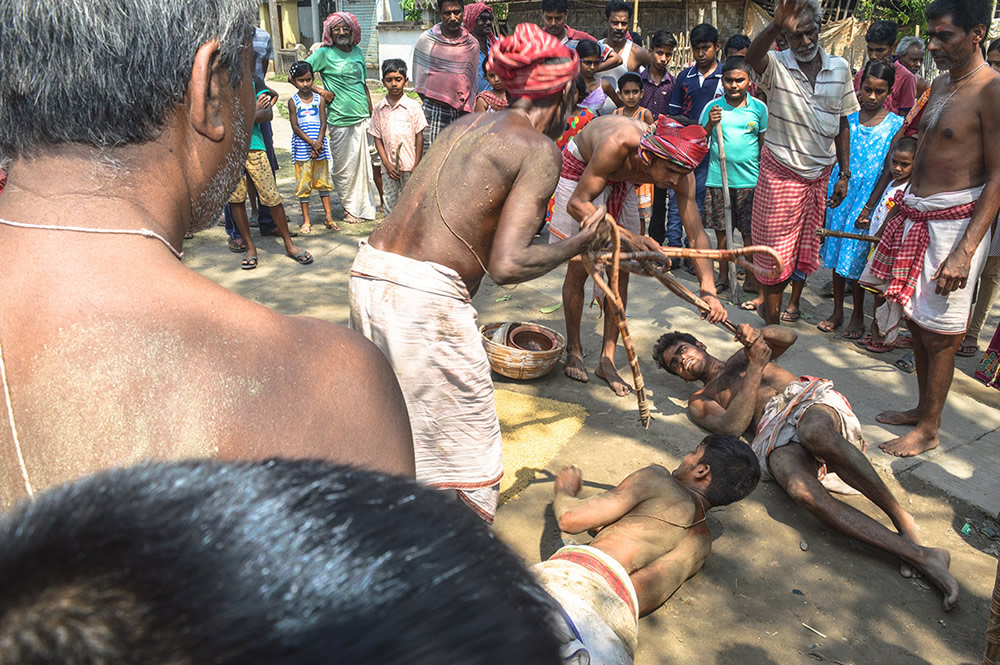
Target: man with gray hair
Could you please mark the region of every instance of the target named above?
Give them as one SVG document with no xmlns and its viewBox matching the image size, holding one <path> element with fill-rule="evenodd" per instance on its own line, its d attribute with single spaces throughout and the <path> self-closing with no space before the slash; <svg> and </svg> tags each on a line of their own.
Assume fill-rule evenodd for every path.
<svg viewBox="0 0 1000 665">
<path fill-rule="evenodd" d="M 927 89 L 931 86 L 919 73 L 923 63 L 925 52 L 925 45 L 923 39 L 909 34 L 900 40 L 895 53 L 898 62 L 911 72 L 916 77 L 916 98 L 919 99 Z"/>
<path fill-rule="evenodd" d="M 16 0 L 0 3 L 0 150 L 10 181 L 0 200 L 0 365 L 0 511 L 25 495 L 97 470 L 150 458 L 218 457 L 228 459 L 256 459 L 277 456 L 323 458 L 412 476 L 414 468 L 411 438 L 399 386 L 378 348 L 346 328 L 307 318 L 284 316 L 243 298 L 188 269 L 179 261 L 185 229 L 210 226 L 243 172 L 254 113 L 252 32 L 258 6 L 253 0 L 134 0 L 123 13 L 118 0 L 66 0 L 53 4 Z M 101 47 L 83 54 L 78 35 L 100 34 Z M 46 56 L 38 57 L 39 34 L 46 34 Z M 318 398 L 302 400 L 303 386 Z"/>
<path fill-rule="evenodd" d="M 780 312 L 784 288 L 789 280 L 801 282 L 819 267 L 819 238 L 814 232 L 823 225 L 827 206 L 836 208 L 846 195 L 850 176 L 850 137 L 847 116 L 859 109 L 849 64 L 842 58 L 827 54 L 818 43 L 822 11 L 818 0 L 780 0 L 775 6 L 774 19 L 752 42 L 746 54 L 746 63 L 752 68 L 754 80 L 768 98 L 769 124 L 760 156 L 760 172 L 752 212 L 752 232 L 755 243 L 772 246 L 782 258 L 783 270 L 773 277 L 759 276 L 764 321 L 771 325 L 799 319 L 799 310 Z M 771 44 L 783 33 L 790 47 L 780 52 L 769 51 Z M 835 161 L 839 163 L 840 175 L 828 199 L 829 178 Z M 754 261 L 766 271 L 774 268 L 774 259 L 758 257 Z"/>
</svg>

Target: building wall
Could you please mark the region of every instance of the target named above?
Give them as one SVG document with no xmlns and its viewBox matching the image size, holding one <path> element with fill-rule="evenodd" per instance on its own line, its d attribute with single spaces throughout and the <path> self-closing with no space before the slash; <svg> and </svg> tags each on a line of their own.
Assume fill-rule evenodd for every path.
<svg viewBox="0 0 1000 665">
<path fill-rule="evenodd" d="M 299 24 L 299 13 L 297 0 L 281 0 L 278 4 L 279 8 L 281 44 L 275 43 L 275 48 L 292 49 L 300 41 Z M 259 5 L 260 27 L 272 33 L 268 4 L 265 0 Z"/>
<path fill-rule="evenodd" d="M 379 63 L 391 58 L 398 58 L 404 60 L 407 64 L 408 77 L 412 78 L 412 66 L 413 52 L 416 41 L 425 29 L 420 22 L 400 21 L 379 23 L 378 32 L 378 55 Z"/>
</svg>

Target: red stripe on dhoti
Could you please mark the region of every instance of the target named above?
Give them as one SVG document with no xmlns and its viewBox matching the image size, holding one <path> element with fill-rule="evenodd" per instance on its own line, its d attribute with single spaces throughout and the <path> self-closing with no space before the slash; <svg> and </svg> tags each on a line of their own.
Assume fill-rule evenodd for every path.
<svg viewBox="0 0 1000 665">
<path fill-rule="evenodd" d="M 606 580 L 616 595 L 622 599 L 629 608 L 635 619 L 639 619 L 635 614 L 632 596 L 629 590 L 615 572 L 602 562 L 599 558 L 577 549 L 567 549 L 556 552 L 549 560 L 564 560 L 581 566 L 599 575 Z"/>
<path fill-rule="evenodd" d="M 828 166 L 817 179 L 809 180 L 803 178 L 779 162 L 767 148 L 762 147 L 758 182 L 754 195 L 751 224 L 753 244 L 770 246 L 781 257 L 784 270 L 776 277 L 757 276 L 762 284 L 776 284 L 787 280 L 796 269 L 808 275 L 819 268 L 820 237 L 815 233 L 824 223 L 829 179 L 833 166 Z M 765 270 L 773 270 L 775 266 L 771 257 L 757 253 L 754 257 L 755 265 Z"/>
</svg>

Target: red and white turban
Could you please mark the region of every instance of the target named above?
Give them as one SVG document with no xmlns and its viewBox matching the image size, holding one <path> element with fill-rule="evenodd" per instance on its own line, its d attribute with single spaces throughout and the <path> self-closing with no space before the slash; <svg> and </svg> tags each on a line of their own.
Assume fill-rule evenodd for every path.
<svg viewBox="0 0 1000 665">
<path fill-rule="evenodd" d="M 522 23 L 516 26 L 513 34 L 502 39 L 490 49 L 488 60 L 489 66 L 504 82 L 506 90 L 514 97 L 526 97 L 530 99 L 540 99 L 554 94 L 562 89 L 568 81 L 575 80 L 580 68 L 577 54 L 560 43 L 558 39 L 547 33 L 535 24 Z"/>
<path fill-rule="evenodd" d="M 686 169 L 694 169 L 709 152 L 707 134 L 704 128 L 697 124 L 685 126 L 661 114 L 658 119 L 654 131 L 643 136 L 638 149 L 638 155 L 643 164 L 649 166 L 653 155 L 670 161 Z"/>
<path fill-rule="evenodd" d="M 324 22 L 322 43 L 326 46 L 334 46 L 332 32 L 332 28 L 339 23 L 343 22 L 350 28 L 351 34 L 351 39 L 350 44 L 353 46 L 359 44 L 361 40 L 361 28 L 357 19 L 353 14 L 346 12 L 334 12 L 328 16 Z"/>
<path fill-rule="evenodd" d="M 483 2 L 475 2 L 464 6 L 463 24 L 467 31 L 472 32 L 479 17 L 484 11 L 488 11 L 492 15 L 492 9 Z M 498 40 L 491 30 L 487 36 L 487 43 L 492 47 Z"/>
</svg>

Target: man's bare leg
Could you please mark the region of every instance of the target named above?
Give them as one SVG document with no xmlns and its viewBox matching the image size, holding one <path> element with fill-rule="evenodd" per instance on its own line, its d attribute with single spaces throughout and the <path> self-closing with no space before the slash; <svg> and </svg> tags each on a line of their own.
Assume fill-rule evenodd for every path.
<svg viewBox="0 0 1000 665">
<path fill-rule="evenodd" d="M 293 243 L 291 238 L 283 205 L 280 204 L 275 206 L 269 206 L 272 218 L 282 238 L 285 250 L 289 256 L 294 257 L 300 254 L 304 251 Z"/>
<path fill-rule="evenodd" d="M 938 433 L 943 410 L 953 378 L 955 354 L 963 338 L 962 334 L 949 335 L 933 333 L 911 323 L 910 327 L 913 332 L 915 358 L 917 362 L 918 386 L 920 393 L 918 408 L 912 412 L 905 412 L 898 414 L 887 413 L 879 414 L 877 420 L 891 424 L 911 424 L 912 418 L 916 416 L 916 427 L 905 435 L 882 443 L 880 447 L 884 452 L 899 457 L 914 456 L 937 447 L 939 443 Z M 892 415 L 900 415 L 896 420 Z"/>
<path fill-rule="evenodd" d="M 601 356 L 595 372 L 596 376 L 605 380 L 611 388 L 619 397 L 632 393 L 632 386 L 622 378 L 618 372 L 614 362 L 614 356 L 619 334 L 617 319 L 611 302 L 605 297 L 604 308 L 604 319 Z M 622 271 L 619 277 L 619 294 L 623 307 L 627 307 L 627 298 L 629 278 L 629 273 Z"/>
<path fill-rule="evenodd" d="M 805 284 L 805 280 L 804 279 L 800 281 L 791 281 L 790 297 L 787 305 L 785 306 L 784 311 L 794 314 L 801 311 L 801 296 L 803 292 Z"/>
<path fill-rule="evenodd" d="M 257 257 L 257 250 L 250 233 L 249 221 L 247 215 L 245 202 L 241 203 L 232 203 L 231 206 L 232 215 L 237 228 L 242 236 L 246 246 L 246 255 L 244 260 L 252 259 Z"/>
<path fill-rule="evenodd" d="M 801 445 L 816 458 L 826 463 L 830 471 L 834 472 L 849 485 L 859 491 L 882 510 L 890 519 L 900 535 L 916 544 L 920 544 L 916 523 L 912 516 L 902 508 L 864 454 L 842 436 L 840 416 L 832 408 L 825 405 L 815 405 L 806 410 L 800 418 L 798 426 L 798 435 Z M 914 576 L 914 570 L 905 561 L 900 572 L 905 578 Z"/>
<path fill-rule="evenodd" d="M 826 319 L 817 324 L 817 327 L 824 332 L 832 332 L 843 323 L 844 315 L 844 306 L 846 279 L 835 272 L 832 277 L 833 287 L 833 304 L 834 308 L 832 314 Z"/>
<path fill-rule="evenodd" d="M 826 525 L 854 539 L 876 547 L 901 559 L 923 573 L 943 594 L 943 609 L 949 612 L 958 601 L 959 586 L 955 578 L 949 573 L 950 555 L 945 549 L 923 547 L 891 531 L 863 513 L 844 503 L 833 498 L 819 482 L 816 476 L 816 459 L 801 445 L 794 443 L 773 450 L 767 464 L 775 478 L 793 500 Z"/>
<path fill-rule="evenodd" d="M 919 421 L 924 408 L 924 401 L 927 393 L 928 359 L 919 328 L 911 322 L 907 320 L 907 327 L 912 332 L 914 363 L 917 370 L 916 375 L 918 386 L 918 403 L 915 408 L 903 411 L 885 411 L 876 415 L 876 422 L 893 425 L 916 425 Z"/>
<path fill-rule="evenodd" d="M 568 262 L 562 292 L 563 307 L 567 334 L 567 358 L 564 372 L 567 377 L 582 382 L 588 382 L 589 378 L 583 359 L 583 353 L 581 339 L 581 327 L 584 298 L 584 288 L 588 275 L 582 261 L 577 257 Z"/>
<path fill-rule="evenodd" d="M 766 284 L 759 282 L 760 291 L 763 301 L 761 306 L 758 310 L 767 325 L 780 325 L 780 317 L 783 293 L 788 280 L 774 284 Z"/>
</svg>

